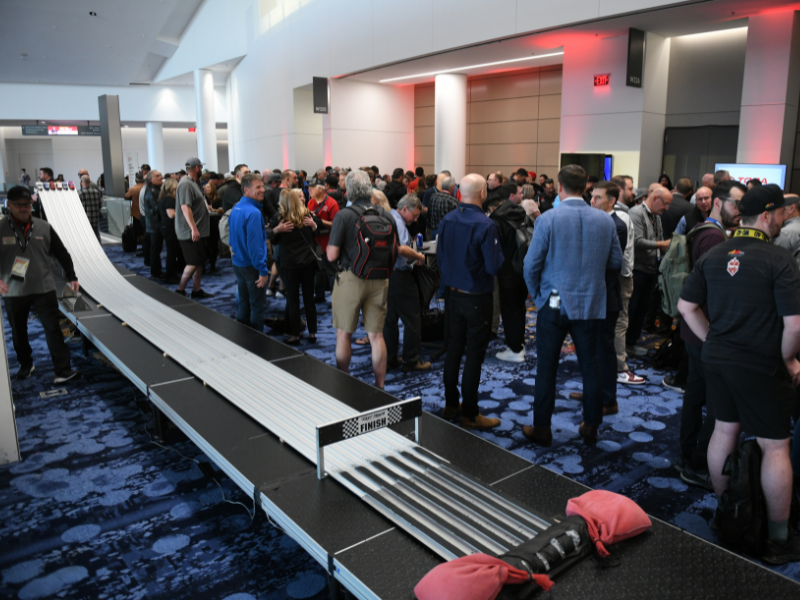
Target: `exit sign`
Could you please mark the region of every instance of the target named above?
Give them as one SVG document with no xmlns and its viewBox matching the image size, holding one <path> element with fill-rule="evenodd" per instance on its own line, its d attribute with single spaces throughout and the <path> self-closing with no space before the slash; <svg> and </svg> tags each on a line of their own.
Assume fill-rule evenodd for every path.
<svg viewBox="0 0 800 600">
<path fill-rule="evenodd" d="M 187 131 L 192 132 L 196 132 L 196 128 L 192 127 L 187 129 L 189 130 Z"/>
<path fill-rule="evenodd" d="M 610 83 L 610 74 L 601 74 L 597 75 L 594 75 L 594 87 L 608 86 Z"/>
</svg>

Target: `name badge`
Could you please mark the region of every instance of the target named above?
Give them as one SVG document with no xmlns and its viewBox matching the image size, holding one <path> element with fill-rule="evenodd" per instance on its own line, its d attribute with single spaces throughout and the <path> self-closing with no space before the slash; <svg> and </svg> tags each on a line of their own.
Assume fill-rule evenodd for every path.
<svg viewBox="0 0 800 600">
<path fill-rule="evenodd" d="M 5 245 L 13 245 L 17 242 L 16 241 L 15 237 L 11 236 L 13 237 L 3 237 L 2 240 L 2 244 Z"/>
<path fill-rule="evenodd" d="M 11 271 L 11 275 L 24 279 L 30 263 L 30 259 L 22 257 L 16 257 Z"/>
</svg>

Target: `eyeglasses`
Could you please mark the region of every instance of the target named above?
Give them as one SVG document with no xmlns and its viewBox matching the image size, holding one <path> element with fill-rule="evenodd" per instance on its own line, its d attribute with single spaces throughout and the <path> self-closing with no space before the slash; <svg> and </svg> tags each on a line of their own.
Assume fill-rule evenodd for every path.
<svg viewBox="0 0 800 600">
<path fill-rule="evenodd" d="M 18 208 L 28 208 L 32 207 L 32 201 L 28 201 L 30 202 L 13 202 L 9 203 L 9 206 L 12 206 Z"/>
</svg>

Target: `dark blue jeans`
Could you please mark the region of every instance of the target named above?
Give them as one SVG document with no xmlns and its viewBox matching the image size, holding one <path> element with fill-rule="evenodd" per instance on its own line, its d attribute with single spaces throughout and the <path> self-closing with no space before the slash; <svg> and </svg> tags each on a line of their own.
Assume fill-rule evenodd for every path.
<svg viewBox="0 0 800 600">
<path fill-rule="evenodd" d="M 259 276 L 259 271 L 253 267 L 238 267 L 234 265 L 233 269 L 237 282 L 237 320 L 252 327 L 258 331 L 263 333 L 264 321 L 267 307 L 265 287 L 259 288 L 255 284 Z"/>
<path fill-rule="evenodd" d="M 601 375 L 597 351 L 599 330 L 602 320 L 572 320 L 558 310 L 550 308 L 548 303 L 538 311 L 536 330 L 537 362 L 533 424 L 537 427 L 550 428 L 556 397 L 556 380 L 563 342 L 569 332 L 574 344 L 583 380 L 583 410 L 584 422 L 588 425 L 600 425 L 602 421 L 603 391 Z"/>
<path fill-rule="evenodd" d="M 598 360 L 600 368 L 603 393 L 603 406 L 611 406 L 617 405 L 617 376 L 615 342 L 616 323 L 619 315 L 619 311 L 607 312 L 605 320 L 601 321 L 598 330 Z"/>
</svg>

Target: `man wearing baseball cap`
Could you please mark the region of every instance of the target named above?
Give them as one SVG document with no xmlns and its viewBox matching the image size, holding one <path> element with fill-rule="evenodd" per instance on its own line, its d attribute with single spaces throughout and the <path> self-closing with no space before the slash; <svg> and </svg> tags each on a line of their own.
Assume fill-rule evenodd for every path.
<svg viewBox="0 0 800 600">
<path fill-rule="evenodd" d="M 788 526 L 792 493 L 792 472 L 789 453 L 790 420 L 796 401 L 795 387 L 800 383 L 800 362 L 796 359 L 800 346 L 800 271 L 790 251 L 770 243 L 781 231 L 786 203 L 781 189 L 773 184 L 746 191 L 739 203 L 741 225 L 732 239 L 709 250 L 695 265 L 683 289 L 678 307 L 686 323 L 703 343 L 701 359 L 707 384 L 707 400 L 715 419 L 715 428 L 708 447 L 708 465 L 713 487 L 719 502 L 728 485 L 729 477 L 722 474 L 725 461 L 737 445 L 741 431 L 755 437 L 762 451 L 761 482 L 767 509 L 768 540 L 762 560 L 775 565 L 800 560 L 800 537 L 795 536 Z M 708 320 L 700 308 L 705 302 L 708 307 Z"/>
<path fill-rule="evenodd" d="M 64 340 L 60 325 L 60 315 L 53 273 L 49 257 L 53 255 L 63 268 L 72 291 L 77 292 L 79 287 L 71 256 L 54 230 L 47 221 L 32 216 L 32 195 L 26 186 L 15 186 L 9 190 L 6 203 L 11 213 L 0 220 L 0 288 L 12 332 L 13 345 L 20 367 L 15 376 L 19 380 L 29 378 L 34 370 L 32 351 L 28 336 L 28 317 L 32 307 L 42 323 L 55 372 L 54 384 L 64 383 L 78 377 L 80 373 L 70 368 L 70 351 Z"/>
<path fill-rule="evenodd" d="M 207 203 L 198 182 L 203 164 L 197 157 L 191 157 L 186 162 L 187 177 L 182 177 L 177 187 L 175 223 L 176 233 L 186 265 L 176 292 L 185 296 L 185 290 L 190 278 L 192 282 L 191 297 L 195 299 L 208 298 L 214 296 L 201 289 L 202 270 L 206 260 L 205 241 L 210 235 L 210 217 Z"/>
</svg>

